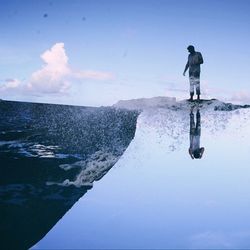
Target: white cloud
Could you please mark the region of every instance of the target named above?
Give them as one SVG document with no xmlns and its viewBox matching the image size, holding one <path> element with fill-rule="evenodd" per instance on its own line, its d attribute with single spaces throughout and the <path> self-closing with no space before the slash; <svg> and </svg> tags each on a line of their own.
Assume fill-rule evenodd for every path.
<svg viewBox="0 0 250 250">
<path fill-rule="evenodd" d="M 233 91 L 233 90 L 215 86 L 215 84 L 211 84 L 206 80 L 202 80 L 201 83 L 201 92 L 202 98 L 207 99 L 211 99 L 213 98 L 218 99 L 225 102 L 231 102 L 235 104 L 250 104 L 250 91 L 244 90 L 240 90 L 236 92 Z M 158 78 L 158 83 L 162 85 L 165 85 L 166 89 L 166 93 L 170 96 L 174 96 L 178 99 L 184 99 L 188 97 L 189 95 L 189 82 L 188 78 L 183 81 L 181 78 L 176 78 L 172 77 L 172 78 L 163 77 L 159 79 Z"/>
<path fill-rule="evenodd" d="M 44 52 L 41 57 L 44 62 L 45 63 L 41 69 L 33 73 L 29 82 L 27 86 L 28 90 L 37 92 L 42 93 L 64 93 L 70 86 L 66 76 L 70 76 L 71 72 L 68 63 L 68 58 L 65 51 L 63 43 L 56 43 L 51 49 Z"/>
<path fill-rule="evenodd" d="M 244 249 L 249 246 L 249 242 L 250 232 L 248 231 L 233 231 L 229 232 L 217 231 L 208 231 L 200 233 L 191 236 L 189 239 L 191 246 L 191 248 L 202 249 L 206 248 L 207 249 L 219 249 L 221 248 L 226 249 L 224 248 L 231 249 Z"/>
<path fill-rule="evenodd" d="M 190 241 L 192 248 L 221 248 L 219 247 L 227 248 L 231 247 L 231 242 L 228 241 L 228 238 L 224 233 L 220 232 L 214 232 L 208 231 L 206 232 L 200 233 L 192 236 L 191 238 L 190 236 Z"/>
<path fill-rule="evenodd" d="M 250 104 L 250 92 L 248 91 L 241 90 L 243 91 L 239 91 L 233 94 L 231 98 L 230 97 L 229 101 L 246 104 Z"/>
<path fill-rule="evenodd" d="M 14 89 L 20 86 L 20 81 L 17 79 L 6 79 L 2 85 L 0 85 L 0 90 L 5 90 Z"/>
<path fill-rule="evenodd" d="M 45 94 L 67 94 L 72 85 L 80 79 L 84 80 L 85 79 L 99 81 L 112 80 L 116 77 L 110 72 L 90 70 L 73 70 L 70 66 L 68 62 L 69 61 L 64 47 L 64 43 L 56 43 L 49 49 L 42 53 L 41 58 L 43 62 L 42 68 L 38 70 L 31 74 L 30 79 L 26 82 L 21 82 L 16 79 L 10 79 L 6 81 L 0 85 L 0 91 L 6 94 L 11 93 L 15 92 L 21 94 L 41 96 Z"/>
<path fill-rule="evenodd" d="M 101 80 L 113 80 L 115 78 L 113 74 L 109 72 L 105 72 L 89 70 L 84 70 L 86 71 L 77 71 L 73 73 L 73 76 L 76 78 L 84 79 Z"/>
</svg>

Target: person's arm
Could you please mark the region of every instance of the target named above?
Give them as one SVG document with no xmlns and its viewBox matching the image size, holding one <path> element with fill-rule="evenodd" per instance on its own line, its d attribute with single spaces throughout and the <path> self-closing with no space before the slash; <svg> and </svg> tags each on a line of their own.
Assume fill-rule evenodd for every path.
<svg viewBox="0 0 250 250">
<path fill-rule="evenodd" d="M 189 148 L 189 155 L 190 155 L 193 160 L 194 158 L 192 154 L 191 148 Z"/>
<path fill-rule="evenodd" d="M 204 61 L 203 60 L 202 54 L 199 52 L 199 64 L 203 64 Z"/>
<path fill-rule="evenodd" d="M 202 156 L 205 150 L 203 146 L 201 149 L 201 153 L 200 158 L 202 158 Z"/>
<path fill-rule="evenodd" d="M 189 67 L 189 62 L 187 62 L 187 63 L 184 70 L 183 75 L 184 77 L 185 75 L 185 74 Z"/>
</svg>

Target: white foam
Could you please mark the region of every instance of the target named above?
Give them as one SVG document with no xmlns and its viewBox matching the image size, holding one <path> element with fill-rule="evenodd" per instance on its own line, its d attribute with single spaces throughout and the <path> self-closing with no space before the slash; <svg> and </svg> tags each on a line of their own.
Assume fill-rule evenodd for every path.
<svg viewBox="0 0 250 250">
<path fill-rule="evenodd" d="M 132 110 L 144 110 L 150 108 L 169 107 L 175 104 L 176 102 L 176 98 L 174 97 L 155 97 L 151 98 L 144 98 L 128 100 L 121 100 L 114 104 L 113 107 L 120 108 L 122 108 Z"/>
<path fill-rule="evenodd" d="M 0 146 L 5 146 L 8 145 L 6 146 L 18 147 L 20 145 L 19 141 L 14 140 L 12 141 L 0 141 Z"/>
<path fill-rule="evenodd" d="M 167 108 L 167 109 L 171 108 L 180 109 L 184 111 L 195 105 L 206 109 L 213 110 L 216 108 L 226 108 L 226 103 L 224 103 L 220 101 L 215 99 L 209 100 L 203 100 L 199 103 L 194 102 L 190 102 L 186 100 L 182 100 L 177 102 L 175 97 L 164 97 L 160 96 L 160 97 L 147 98 L 143 98 L 127 100 L 121 100 L 114 104 L 113 107 L 131 110 L 139 110 L 141 111 L 150 109 L 163 108 Z M 228 104 L 233 106 L 235 105 L 230 103 Z"/>
<path fill-rule="evenodd" d="M 0 141 L 0 147 L 7 147 L 7 149 L 11 152 L 13 148 L 17 150 L 18 153 L 26 157 L 48 158 L 52 158 L 63 159 L 71 157 L 78 158 L 80 158 L 79 155 L 72 154 L 68 154 L 56 153 L 56 149 L 57 150 L 61 148 L 59 146 L 51 145 L 46 146 L 38 143 L 34 144 L 33 143 L 16 140 L 11 140 L 13 141 Z"/>
<path fill-rule="evenodd" d="M 102 178 L 113 165 L 118 161 L 119 157 L 107 152 L 101 151 L 97 151 L 86 160 L 84 161 L 79 161 L 72 164 L 63 164 L 59 166 L 66 171 L 67 171 L 74 168 L 78 168 L 80 169 L 80 173 L 76 176 L 75 180 L 71 181 L 67 179 L 65 180 L 61 183 L 52 182 L 48 182 L 47 185 L 53 185 L 68 186 L 73 185 L 77 187 L 86 186 L 92 186 L 94 181 L 96 181 Z"/>
<path fill-rule="evenodd" d="M 210 100 L 212 101 L 203 102 L 199 104 L 186 101 L 181 101 L 170 107 L 158 108 L 148 108 L 142 111 L 137 120 L 137 126 L 135 136 L 128 149 L 130 152 L 129 158 L 143 159 L 147 158 L 147 160 L 155 159 L 159 159 L 166 154 L 170 154 L 174 151 L 182 150 L 188 152 L 190 127 L 190 115 L 191 107 L 193 107 L 193 113 L 195 117 L 198 109 L 200 110 L 201 118 L 201 145 L 205 147 L 207 141 L 214 140 L 215 143 L 220 138 L 225 138 L 236 133 L 241 134 L 246 138 L 249 138 L 250 134 L 250 109 L 246 109 L 242 108 L 231 111 L 214 111 L 215 107 L 226 107 L 225 104 L 217 100 Z"/>
</svg>

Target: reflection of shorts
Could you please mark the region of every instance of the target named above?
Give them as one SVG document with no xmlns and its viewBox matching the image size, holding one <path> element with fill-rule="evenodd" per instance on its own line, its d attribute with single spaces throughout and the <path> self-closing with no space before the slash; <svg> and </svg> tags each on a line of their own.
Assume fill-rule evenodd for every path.
<svg viewBox="0 0 250 250">
<path fill-rule="evenodd" d="M 200 113 L 201 112 L 197 111 L 196 116 L 196 124 L 194 120 L 194 115 L 191 111 L 190 116 L 190 135 L 195 136 L 200 136 L 201 134 L 201 122 Z"/>
<path fill-rule="evenodd" d="M 189 75 L 190 87 L 190 94 L 194 94 L 194 90 L 196 90 L 196 94 L 199 95 L 200 95 L 200 71 L 193 71 L 195 72 L 189 71 Z"/>
<path fill-rule="evenodd" d="M 190 148 L 193 153 L 196 151 L 200 151 L 200 145 L 201 127 L 200 113 L 201 112 L 197 111 L 196 116 L 196 124 L 194 120 L 194 115 L 191 111 L 190 116 L 190 134 L 189 132 L 190 140 Z"/>
</svg>

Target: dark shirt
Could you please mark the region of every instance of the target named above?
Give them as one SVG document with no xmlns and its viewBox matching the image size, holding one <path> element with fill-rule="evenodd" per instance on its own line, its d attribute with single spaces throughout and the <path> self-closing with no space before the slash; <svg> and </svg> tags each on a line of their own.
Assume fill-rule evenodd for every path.
<svg viewBox="0 0 250 250">
<path fill-rule="evenodd" d="M 203 58 L 201 53 L 199 52 L 195 52 L 191 54 L 189 54 L 188 58 L 189 72 L 200 72 L 200 64 L 204 63 L 203 62 Z"/>
</svg>

